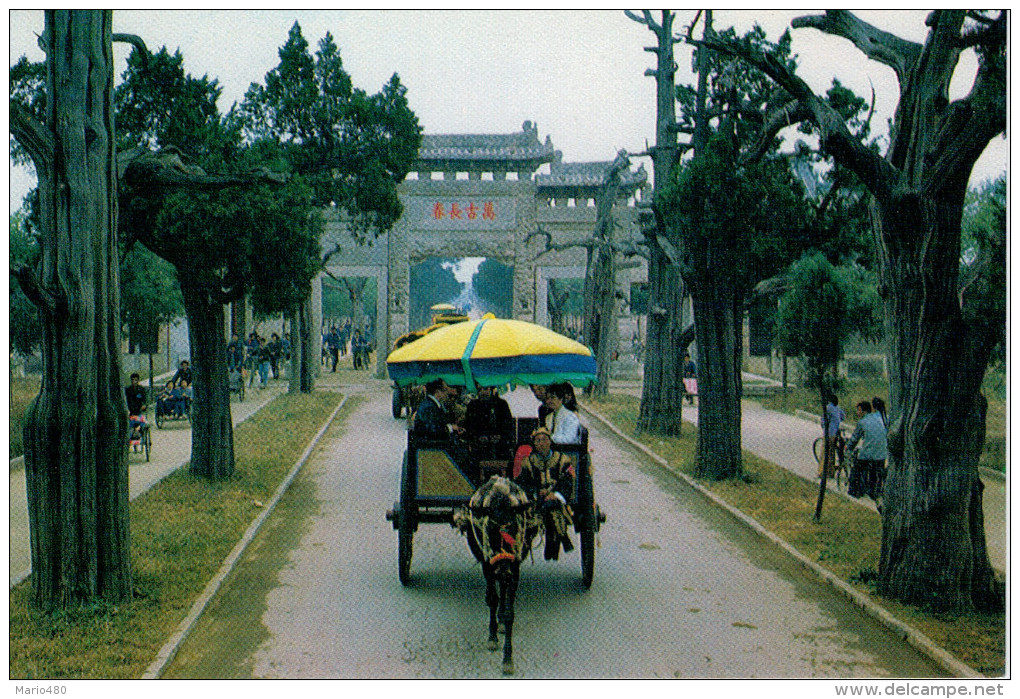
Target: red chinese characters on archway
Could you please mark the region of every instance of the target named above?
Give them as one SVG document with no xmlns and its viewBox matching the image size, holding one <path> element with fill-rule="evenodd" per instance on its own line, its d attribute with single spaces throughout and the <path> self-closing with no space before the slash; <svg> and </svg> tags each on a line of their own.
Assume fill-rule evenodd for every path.
<svg viewBox="0 0 1020 699">
<path fill-rule="evenodd" d="M 433 220 L 468 221 L 474 221 L 480 219 L 484 221 L 494 221 L 496 217 L 496 209 L 494 201 L 485 201 L 480 204 L 473 201 L 464 203 L 456 202 L 447 205 L 442 202 L 435 202 L 432 208 L 432 216 Z"/>
</svg>

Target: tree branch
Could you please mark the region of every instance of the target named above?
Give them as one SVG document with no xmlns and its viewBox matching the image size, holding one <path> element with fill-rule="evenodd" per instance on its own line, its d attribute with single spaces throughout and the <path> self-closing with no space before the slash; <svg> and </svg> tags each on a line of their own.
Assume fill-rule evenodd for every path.
<svg viewBox="0 0 1020 699">
<path fill-rule="evenodd" d="M 590 251 L 601 245 L 593 238 L 587 238 L 581 241 L 553 244 L 551 234 L 540 226 L 523 240 L 526 246 L 535 236 L 541 236 L 545 237 L 545 246 L 543 250 L 536 254 L 537 258 L 550 252 L 559 251 L 575 248 L 583 248 Z"/>
<path fill-rule="evenodd" d="M 287 180 L 286 175 L 272 172 L 264 169 L 247 173 L 224 175 L 208 175 L 201 168 L 185 164 L 176 149 L 168 148 L 156 154 L 145 152 L 128 163 L 124 171 L 124 179 L 130 186 L 143 190 L 160 190 L 177 188 L 201 190 L 220 189 L 231 186 L 252 184 L 259 182 L 283 183 Z"/>
<path fill-rule="evenodd" d="M 758 282 L 745 300 L 745 307 L 751 305 L 754 301 L 771 296 L 777 296 L 789 290 L 791 286 L 789 277 L 785 274 L 781 274 Z"/>
<path fill-rule="evenodd" d="M 32 159 L 39 171 L 45 169 L 53 162 L 55 147 L 53 136 L 43 123 L 39 121 L 26 109 L 16 102 L 9 102 L 10 131 Z"/>
<path fill-rule="evenodd" d="M 640 24 L 645 24 L 654 32 L 661 31 L 661 26 L 655 22 L 649 10 L 642 10 L 642 16 L 640 17 L 630 10 L 624 10 L 625 15 L 632 20 Z"/>
<path fill-rule="evenodd" d="M 955 101 L 949 105 L 939 125 L 939 130 L 934 139 L 934 146 L 928 152 L 939 153 L 938 159 L 930 163 L 925 175 L 924 191 L 930 192 L 938 189 L 942 184 L 963 171 L 969 171 L 992 139 L 1006 130 L 1006 72 L 1005 53 L 1000 49 L 990 51 L 981 57 L 978 71 L 971 90 L 965 98 Z M 1005 23 L 996 26 L 1004 43 Z"/>
<path fill-rule="evenodd" d="M 22 263 L 11 265 L 11 272 L 18 282 L 26 297 L 46 315 L 55 316 L 65 315 L 67 308 L 66 300 L 61 294 L 43 286 L 35 273 L 29 266 Z"/>
<path fill-rule="evenodd" d="M 866 147 L 852 135 L 842 117 L 813 92 L 809 86 L 782 62 L 771 55 L 714 37 L 691 41 L 695 46 L 704 46 L 715 51 L 741 59 L 760 70 L 786 90 L 810 112 L 812 120 L 820 130 L 823 148 L 843 165 L 854 172 L 875 196 L 880 199 L 888 198 L 896 187 L 899 173 L 888 161 Z"/>
<path fill-rule="evenodd" d="M 794 18 L 791 23 L 792 28 L 808 27 L 849 40 L 869 58 L 891 67 L 897 75 L 901 88 L 905 87 L 909 70 L 914 66 L 922 51 L 921 45 L 900 38 L 890 33 L 882 31 L 861 20 L 847 10 L 827 10 L 824 15 L 813 15 Z"/>
<path fill-rule="evenodd" d="M 787 102 L 780 107 L 766 113 L 764 122 L 761 129 L 761 135 L 754 145 L 741 158 L 742 163 L 750 163 L 761 159 L 767 152 L 773 140 L 781 130 L 805 120 L 811 119 L 812 112 L 802 103 L 798 99 Z"/>
<path fill-rule="evenodd" d="M 339 243 L 335 243 L 333 248 L 322 257 L 322 263 L 323 269 L 327 265 L 331 258 L 338 254 L 342 253 L 342 248 Z"/>
<path fill-rule="evenodd" d="M 132 45 L 139 53 L 145 66 L 148 67 L 149 52 L 143 40 L 137 35 L 125 33 L 115 33 L 111 36 L 113 42 L 127 43 Z"/>
<path fill-rule="evenodd" d="M 671 264 L 678 267 L 682 267 L 682 261 L 679 251 L 673 243 L 665 235 L 656 235 L 653 237 Z"/>
</svg>

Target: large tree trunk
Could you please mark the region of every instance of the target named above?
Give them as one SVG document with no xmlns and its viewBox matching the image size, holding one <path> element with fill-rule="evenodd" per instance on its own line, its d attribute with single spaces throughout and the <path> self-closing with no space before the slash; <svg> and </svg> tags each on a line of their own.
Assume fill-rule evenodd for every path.
<svg viewBox="0 0 1020 699">
<path fill-rule="evenodd" d="M 288 392 L 293 393 L 300 392 L 302 366 L 305 362 L 304 353 L 306 348 L 301 339 L 301 330 L 300 307 L 294 306 L 287 310 L 286 315 L 291 331 L 291 355 L 288 368 Z"/>
<path fill-rule="evenodd" d="M 682 357 L 685 346 L 680 343 L 684 287 L 679 270 L 670 262 L 656 239 L 664 233 L 660 224 L 661 219 L 656 217 L 644 231 L 650 253 L 648 267 L 649 292 L 648 305 L 649 310 L 642 394 L 637 425 L 638 431 L 669 435 L 678 435 L 682 427 Z M 676 127 L 676 101 L 673 23 L 676 15 L 665 9 L 661 14 L 661 24 L 654 21 L 649 10 L 645 11 L 643 21 L 657 37 L 655 78 L 657 101 L 656 139 L 653 155 L 653 170 L 655 183 L 666 182 L 679 158 Z"/>
<path fill-rule="evenodd" d="M 664 253 L 654 240 L 650 240 L 648 326 L 642 393 L 637 428 L 639 432 L 648 432 L 665 435 L 678 435 L 682 431 L 682 355 L 686 345 L 681 341 L 680 312 L 683 301 L 682 293 L 683 285 L 678 268 L 670 264 Z"/>
<path fill-rule="evenodd" d="M 315 380 L 321 365 L 321 348 L 316 341 L 319 333 L 312 326 L 311 301 L 307 299 L 294 309 L 292 320 L 292 371 L 289 388 L 290 392 L 310 393 L 314 390 Z"/>
<path fill-rule="evenodd" d="M 626 152 L 621 150 L 606 169 L 602 185 L 596 199 L 597 214 L 593 238 L 595 243 L 589 250 L 585 284 L 585 338 L 590 344 L 595 355 L 598 371 L 596 384 L 587 386 L 586 391 L 589 395 L 607 395 L 609 386 L 611 359 L 618 333 L 616 310 L 616 255 L 614 243 L 615 222 L 612 210 L 618 198 L 621 174 L 628 169 L 630 162 Z"/>
<path fill-rule="evenodd" d="M 27 412 L 24 426 L 25 460 L 34 600 L 43 607 L 83 605 L 98 598 L 116 602 L 130 596 L 127 442 L 127 412 L 120 380 L 120 337 L 116 224 L 116 176 L 112 101 L 113 71 L 111 15 L 110 11 L 46 11 L 47 64 L 47 125 L 36 127 L 47 141 L 45 154 L 31 149 L 39 178 L 42 259 L 33 292 L 25 291 L 41 307 L 43 377 L 41 391 Z"/>
<path fill-rule="evenodd" d="M 698 380 L 699 404 L 696 472 L 701 476 L 717 480 L 739 477 L 742 473 L 741 434 L 741 411 L 740 398 L 742 393 L 741 362 L 742 317 L 743 301 L 719 286 L 710 287 L 692 294 L 698 350 Z"/>
<path fill-rule="evenodd" d="M 883 243 L 882 282 L 887 289 L 886 314 L 895 327 L 890 348 L 892 425 L 890 436 L 890 466 L 884 494 L 883 532 L 878 585 L 884 595 L 922 606 L 955 611 L 996 605 L 994 576 L 987 555 L 978 464 L 985 439 L 986 399 L 979 393 L 993 342 L 980 342 L 978 324 L 965 322 L 961 313 L 957 271 L 960 252 L 959 219 L 965 188 L 960 182 L 956 188 L 946 187 L 941 198 L 929 202 L 903 201 L 879 209 L 877 233 Z M 917 271 L 939 269 L 939 275 Z"/>
<path fill-rule="evenodd" d="M 210 296 L 207 290 L 188 283 L 186 277 L 182 277 L 182 293 L 189 324 L 189 337 L 194 380 L 194 398 L 191 409 L 192 445 L 190 472 L 195 475 L 216 480 L 228 478 L 234 473 L 234 447 L 226 361 L 226 341 L 224 336 L 225 314 L 224 305 Z"/>
<path fill-rule="evenodd" d="M 608 393 L 612 355 L 614 346 L 616 319 L 615 286 L 615 261 L 612 251 L 599 250 L 595 254 L 595 260 L 593 280 L 594 286 L 591 332 L 590 342 L 597 362 L 597 382 L 590 386 L 590 394 L 603 396 Z"/>
<path fill-rule="evenodd" d="M 564 311 L 569 294 L 567 290 L 559 291 L 556 280 L 549 280 L 547 301 L 550 329 L 559 334 L 566 334 L 566 328 L 564 322 Z"/>
</svg>

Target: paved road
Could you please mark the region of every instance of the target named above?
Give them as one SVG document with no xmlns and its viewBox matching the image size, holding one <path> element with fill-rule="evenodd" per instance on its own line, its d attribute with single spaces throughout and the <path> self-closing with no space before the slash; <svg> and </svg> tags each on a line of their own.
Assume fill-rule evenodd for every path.
<svg viewBox="0 0 1020 699">
<path fill-rule="evenodd" d="M 150 409 L 148 419 L 152 424 L 153 444 L 150 461 L 146 462 L 142 453 L 129 453 L 129 493 L 132 500 L 149 489 L 163 478 L 190 460 L 191 444 L 191 429 L 187 421 L 173 421 L 165 423 L 164 429 L 156 429 L 154 421 L 154 412 Z M 25 476 L 23 467 L 10 471 L 10 542 L 9 557 L 10 585 L 13 586 L 27 577 L 31 569 L 28 515 Z M 235 426 L 287 389 L 285 381 L 271 381 L 268 389 L 248 388 L 244 402 L 238 402 L 234 396 L 231 400 L 232 416 Z"/>
<path fill-rule="evenodd" d="M 818 470 L 812 450 L 813 441 L 821 435 L 821 427 L 815 422 L 785 413 L 764 409 L 758 401 L 744 400 L 741 405 L 742 415 L 742 429 L 741 436 L 743 448 L 771 462 L 806 478 L 814 480 Z M 991 564 L 995 570 L 1004 575 L 1006 570 L 1006 553 L 1008 549 L 1006 487 L 1005 480 L 993 476 L 983 475 L 982 480 L 985 486 L 983 501 L 987 547 Z M 612 390 L 641 396 L 640 384 L 633 382 L 614 382 Z M 696 425 L 698 418 L 697 404 L 692 406 L 685 403 L 682 411 L 683 419 Z M 838 495 L 873 510 L 876 504 L 867 497 L 851 498 L 841 491 Z M 837 493 L 835 483 L 827 481 L 829 493 Z"/>
<path fill-rule="evenodd" d="M 594 583 L 588 592 L 580 584 L 579 553 L 524 565 L 517 609 L 515 656 L 519 678 L 818 677 L 942 677 L 941 671 L 872 619 L 642 455 L 617 442 L 596 425 L 590 425 L 598 501 L 609 517 L 601 533 Z M 405 424 L 390 417 L 390 395 L 384 386 L 365 391 L 353 414 L 330 429 L 164 675 L 179 678 L 490 678 L 500 676 L 499 654 L 487 651 L 483 578 L 462 537 L 446 524 L 423 524 L 415 536 L 411 586 L 402 587 L 397 579 L 397 536 L 383 515 L 397 496 Z"/>
</svg>

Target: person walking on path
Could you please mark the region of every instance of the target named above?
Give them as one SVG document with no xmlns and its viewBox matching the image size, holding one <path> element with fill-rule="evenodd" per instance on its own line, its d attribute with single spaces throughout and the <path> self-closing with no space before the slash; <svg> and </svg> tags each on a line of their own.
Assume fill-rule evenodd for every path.
<svg viewBox="0 0 1020 699">
<path fill-rule="evenodd" d="M 282 354 L 281 342 L 278 333 L 272 332 L 270 341 L 267 346 L 269 351 L 270 366 L 273 379 L 279 379 L 279 365 Z"/>
<path fill-rule="evenodd" d="M 826 404 L 822 422 L 825 437 L 824 466 L 827 476 L 831 476 L 834 471 L 835 460 L 841 424 L 846 416 L 845 411 L 839 407 L 838 397 L 830 391 Z M 822 465 L 819 465 L 817 479 L 822 477 Z"/>
<path fill-rule="evenodd" d="M 332 373 L 336 372 L 339 359 L 339 355 L 342 344 L 340 336 L 335 326 L 331 328 L 331 329 L 326 339 L 327 345 L 332 363 Z"/>
<path fill-rule="evenodd" d="M 857 404 L 858 424 L 848 443 L 848 449 L 853 450 L 860 441 L 861 447 L 854 467 L 850 475 L 848 493 L 851 497 L 859 497 L 866 494 L 876 503 L 876 507 L 881 513 L 881 491 L 882 475 L 888 455 L 887 448 L 887 429 L 881 416 L 877 411 L 873 411 L 870 401 L 862 401 Z"/>
<path fill-rule="evenodd" d="M 684 353 L 683 373 L 683 381 L 684 393 L 689 403 L 693 405 L 694 397 L 698 393 L 697 382 L 697 365 L 691 357 L 688 351 Z"/>
<path fill-rule="evenodd" d="M 259 337 L 259 345 L 256 354 L 257 367 L 261 385 L 259 389 L 264 389 L 268 387 L 269 376 L 271 368 L 271 358 L 272 352 L 266 342 L 265 337 Z"/>
</svg>

